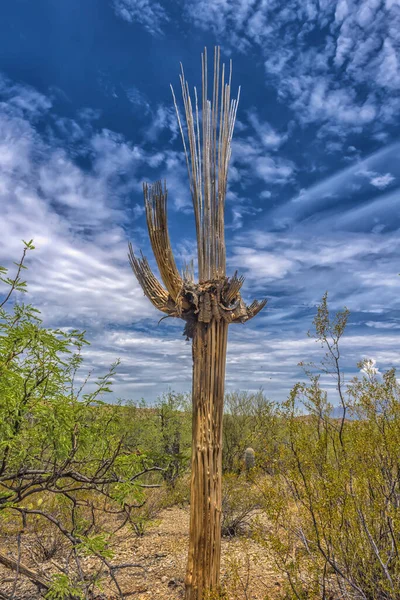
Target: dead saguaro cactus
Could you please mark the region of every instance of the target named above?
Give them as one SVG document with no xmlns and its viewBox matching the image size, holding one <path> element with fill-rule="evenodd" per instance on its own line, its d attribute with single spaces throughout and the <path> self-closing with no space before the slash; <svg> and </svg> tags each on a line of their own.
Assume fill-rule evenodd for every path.
<svg viewBox="0 0 400 600">
<path fill-rule="evenodd" d="M 214 71 L 211 101 L 208 97 L 207 51 L 202 56 L 202 85 L 201 112 L 196 88 L 194 92 L 194 108 L 182 67 L 180 77 L 186 122 L 186 128 L 181 119 L 174 92 L 173 97 L 185 153 L 196 226 L 198 270 L 198 282 L 194 281 L 194 268 L 184 267 L 182 274 L 178 271 L 171 248 L 167 225 L 167 185 L 158 182 L 151 186 L 144 184 L 144 196 L 148 229 L 154 255 L 164 286 L 156 279 L 144 255 L 137 256 L 129 245 L 129 257 L 132 268 L 145 294 L 153 304 L 167 316 L 182 318 L 185 322 L 184 334 L 192 341 L 193 363 L 193 425 L 189 552 L 186 579 L 186 600 L 204 600 L 210 591 L 219 591 L 221 536 L 222 421 L 228 327 L 230 323 L 242 323 L 254 317 L 266 304 L 266 300 L 254 302 L 247 307 L 239 294 L 244 278 L 235 274 L 229 279 L 226 275 L 226 263 L 224 215 L 228 170 L 238 99 L 231 99 L 231 69 L 226 79 L 225 65 L 220 66 L 220 49 L 216 47 L 214 57 Z"/>
</svg>

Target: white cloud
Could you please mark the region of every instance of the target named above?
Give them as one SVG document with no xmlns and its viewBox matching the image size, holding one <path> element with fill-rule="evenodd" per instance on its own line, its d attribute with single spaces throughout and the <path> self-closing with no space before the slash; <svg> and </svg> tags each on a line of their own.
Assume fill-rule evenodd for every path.
<svg viewBox="0 0 400 600">
<path fill-rule="evenodd" d="M 167 106 L 160 104 L 155 108 L 151 105 L 150 101 L 142 91 L 134 85 L 126 89 L 126 94 L 129 100 L 135 108 L 145 114 L 147 118 L 143 126 L 143 136 L 146 141 L 155 142 L 163 131 L 168 130 L 171 134 L 169 142 L 173 141 L 178 136 L 178 127 L 175 110 L 173 106 Z"/>
<path fill-rule="evenodd" d="M 283 143 L 287 141 L 288 135 L 279 133 L 267 122 L 261 121 L 255 109 L 249 110 L 248 118 L 253 128 L 256 135 L 265 149 L 269 150 L 273 149 L 274 150 L 278 149 Z"/>
<path fill-rule="evenodd" d="M 373 177 L 370 181 L 371 185 L 380 189 L 384 189 L 391 183 L 396 179 L 389 173 L 384 174 L 386 175 L 377 175 Z"/>
<path fill-rule="evenodd" d="M 38 109 L 20 112 L 34 95 L 28 87 L 25 99 L 23 87 L 10 86 L 8 93 L 7 114 L 0 117 L 0 129 L 2 141 L 0 148 L 0 189 L 2 212 L 0 224 L 0 264 L 10 265 L 21 253 L 21 239 L 34 239 L 37 249 L 29 256 L 27 278 L 31 299 L 42 309 L 47 323 L 84 327 L 101 327 L 110 320 L 111 313 L 115 323 L 130 323 L 136 313 L 148 318 L 155 312 L 144 297 L 131 272 L 127 259 L 127 241 L 125 232 L 126 212 L 122 210 L 125 193 L 139 188 L 139 182 L 135 178 L 135 169 L 150 158 L 119 136 L 108 131 L 92 133 L 88 142 L 88 149 L 95 152 L 91 169 L 85 171 L 68 155 L 61 142 L 57 146 L 53 135 L 50 142 L 39 136 L 30 119 L 36 119 Z M 51 103 L 41 99 L 41 110 L 50 109 Z M 13 92 L 22 100 L 16 102 L 12 97 Z"/>
<path fill-rule="evenodd" d="M 377 80 L 384 88 L 392 88 L 396 90 L 400 89 L 400 69 L 398 48 L 396 49 L 390 39 L 386 39 L 378 59 L 377 62 L 378 67 Z"/>
<path fill-rule="evenodd" d="M 4 100 L 0 104 L 2 110 L 6 114 L 11 114 L 15 117 L 25 117 L 35 120 L 49 110 L 52 105 L 52 100 L 31 87 L 26 85 L 22 85 L 10 82 L 6 77 L 0 75 L 0 94 Z"/>
<path fill-rule="evenodd" d="M 257 2 L 249 0 L 185 0 L 186 18 L 200 28 L 213 31 L 218 39 L 224 39 L 231 48 L 247 51 L 255 47 L 263 53 L 268 86 L 273 82 L 281 99 L 287 102 L 295 111 L 298 119 L 306 123 L 327 121 L 341 124 L 344 136 L 360 128 L 373 127 L 375 135 L 387 123 L 396 121 L 400 105 L 400 100 L 397 93 L 400 88 L 400 13 L 397 1 L 368 0 L 363 2 L 352 0 L 326 1 L 322 2 L 294 0 L 282 4 L 268 0 Z"/>
<path fill-rule="evenodd" d="M 270 182 L 279 183 L 288 183 L 291 176 L 294 171 L 294 164 L 286 159 L 276 158 L 266 156 L 264 157 L 258 157 L 254 162 L 254 171 L 262 180 L 268 183 Z"/>
<path fill-rule="evenodd" d="M 368 327 L 372 327 L 371 328 L 388 330 L 389 329 L 400 329 L 400 322 L 396 322 L 388 321 L 390 322 L 380 321 L 368 321 L 364 324 Z"/>
<path fill-rule="evenodd" d="M 152 116 L 152 121 L 145 131 L 145 138 L 150 141 L 155 142 L 163 130 L 169 130 L 171 134 L 170 141 L 172 141 L 178 136 L 178 128 L 175 110 L 173 107 L 167 107 L 163 105 L 159 105 Z"/>
<path fill-rule="evenodd" d="M 391 183 L 390 176 L 397 180 L 400 175 L 400 164 L 398 160 L 399 143 L 395 143 L 380 150 L 331 176 L 326 177 L 307 189 L 303 189 L 288 202 L 281 205 L 272 213 L 271 217 L 276 224 L 285 224 L 294 223 L 311 215 L 317 211 L 332 209 L 341 201 L 345 206 L 335 217 L 334 221 L 329 220 L 329 227 L 344 228 L 352 223 L 357 221 L 357 217 L 353 219 L 353 215 L 359 215 L 371 219 L 375 216 L 381 218 L 386 219 L 391 207 L 395 208 L 397 193 L 392 191 L 390 197 L 379 196 L 366 202 L 365 198 L 370 191 L 370 185 L 373 179 L 378 177 L 378 184 L 383 186 Z M 396 210 L 390 214 L 391 224 L 397 214 Z M 390 169 L 386 175 L 380 176 L 384 169 Z M 380 177 L 384 178 L 381 182 Z"/>
<path fill-rule="evenodd" d="M 368 99 L 364 101 L 358 101 L 354 90 L 350 88 L 335 88 L 329 77 L 325 76 L 295 76 L 287 81 L 287 89 L 294 97 L 292 105 L 304 123 L 327 120 L 334 121 L 353 127 L 359 125 L 363 125 L 373 122 L 377 114 L 377 108 L 372 99 Z"/>
<path fill-rule="evenodd" d="M 400 309 L 397 255 L 400 247 L 397 231 L 391 234 L 345 233 L 329 229 L 329 223 L 322 228 L 317 221 L 312 228 L 299 225 L 286 232 L 267 232 L 260 228 L 237 234 L 233 240 L 232 253 L 228 262 L 230 269 L 242 272 L 250 282 L 248 293 L 276 295 L 275 303 L 282 309 L 314 305 L 328 289 L 330 293 L 330 302 L 335 310 L 346 304 L 352 312 L 366 311 L 365 321 L 372 321 L 370 311 L 379 311 L 386 316 L 385 320 L 395 318 L 396 312 Z"/>
<path fill-rule="evenodd" d="M 187 169 L 183 152 L 176 152 L 171 150 L 165 151 L 165 169 L 160 176 L 161 180 L 167 179 L 168 189 L 168 197 L 170 205 L 174 207 L 176 211 L 191 212 L 192 210 L 192 200 L 189 187 L 187 182 L 188 178 Z"/>
<path fill-rule="evenodd" d="M 138 107 L 146 113 L 150 112 L 151 109 L 149 101 L 146 97 L 144 93 L 135 86 L 131 86 L 126 89 L 126 93 L 127 97 L 132 104 L 136 107 Z"/>
<path fill-rule="evenodd" d="M 279 185 L 283 185 L 290 182 L 297 166 L 292 161 L 282 156 L 278 156 L 268 152 L 260 141 L 251 135 L 245 138 L 238 138 L 232 142 L 232 168 L 230 174 L 230 181 L 235 180 L 235 168 L 238 174 L 237 179 L 241 179 L 243 175 L 251 180 L 255 176 L 266 183 L 271 183 Z"/>
<path fill-rule="evenodd" d="M 240 266 L 241 270 L 245 273 L 247 278 L 252 279 L 261 280 L 266 283 L 274 279 L 280 279 L 286 276 L 289 270 L 295 265 L 295 261 L 287 257 L 279 256 L 271 252 L 257 250 L 251 247 L 234 245 L 232 249 L 233 253 L 228 260 L 228 264 L 235 267 Z"/>
<path fill-rule="evenodd" d="M 116 15 L 128 22 L 137 22 L 143 26 L 151 35 L 161 35 L 163 32 L 162 28 L 164 24 L 169 21 L 169 17 L 164 9 L 158 2 L 154 2 L 150 0 L 113 0 L 113 4 Z"/>
<path fill-rule="evenodd" d="M 236 48 L 243 50 L 250 44 L 243 36 L 239 34 L 244 24 L 254 15 L 253 8 L 256 4 L 256 0 L 186 0 L 185 5 L 185 16 L 198 27 L 206 30 L 210 30 L 219 38 L 226 35 L 227 31 L 229 31 L 230 40 Z M 253 21 L 252 26 L 255 32 L 263 25 Z"/>
<path fill-rule="evenodd" d="M 354 207 L 350 207 L 335 219 L 335 229 L 347 229 L 351 230 L 355 228 L 367 229 L 369 227 L 371 231 L 375 231 L 379 233 L 388 227 L 395 228 L 400 219 L 399 204 L 399 191 L 397 190 L 379 196 L 369 201 Z"/>
</svg>

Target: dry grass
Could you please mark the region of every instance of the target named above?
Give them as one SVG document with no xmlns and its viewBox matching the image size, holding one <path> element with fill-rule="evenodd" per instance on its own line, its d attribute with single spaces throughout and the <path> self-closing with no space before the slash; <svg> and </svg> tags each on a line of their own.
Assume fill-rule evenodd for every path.
<svg viewBox="0 0 400 600">
<path fill-rule="evenodd" d="M 189 523 L 189 509 L 174 507 L 162 511 L 156 521 L 148 529 L 142 538 L 125 528 L 118 533 L 113 542 L 114 558 L 112 563 L 140 563 L 144 569 L 134 568 L 124 569 L 119 575 L 120 585 L 127 598 L 139 600 L 157 599 L 162 600 L 177 600 L 183 598 Z M 248 538 L 223 539 L 221 579 L 227 600 L 269 600 L 281 598 L 281 579 L 274 568 L 274 563 L 272 557 L 265 548 Z M 21 557 L 24 563 L 43 575 L 48 577 L 57 570 L 57 565 L 63 565 L 63 548 L 58 546 L 53 554 L 54 540 L 50 538 L 51 552 L 48 558 L 38 542 L 35 534 L 25 536 Z M 21 576 L 17 584 L 13 600 L 37 600 L 41 597 L 34 585 Z M 0 566 L 0 597 L 10 597 L 14 586 L 14 574 Z M 11 535 L 0 537 L 0 550 L 16 556 L 16 535 Z M 104 580 L 102 593 L 94 597 L 97 600 L 117 600 L 117 596 L 109 580 Z M 94 558 L 84 558 L 83 563 L 88 572 L 98 567 Z M 47 539 L 43 533 L 43 545 Z"/>
</svg>

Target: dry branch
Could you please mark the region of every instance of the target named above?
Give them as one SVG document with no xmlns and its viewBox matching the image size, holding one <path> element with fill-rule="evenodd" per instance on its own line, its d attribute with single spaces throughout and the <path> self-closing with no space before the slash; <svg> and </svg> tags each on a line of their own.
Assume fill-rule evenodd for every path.
<svg viewBox="0 0 400 600">
<path fill-rule="evenodd" d="M 2 553 L 0 553 L 0 563 L 5 566 L 5 567 L 23 575 L 30 579 L 33 583 L 43 590 L 48 590 L 50 586 L 49 582 L 33 571 L 28 567 L 20 562 L 13 559 L 9 557 Z"/>
</svg>

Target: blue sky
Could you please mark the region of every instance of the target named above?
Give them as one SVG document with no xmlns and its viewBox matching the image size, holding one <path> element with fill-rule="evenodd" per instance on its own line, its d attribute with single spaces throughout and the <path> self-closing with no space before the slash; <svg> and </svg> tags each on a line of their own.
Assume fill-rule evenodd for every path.
<svg viewBox="0 0 400 600">
<path fill-rule="evenodd" d="M 42 310 L 46 325 L 85 328 L 92 344 L 87 353 L 87 366 L 101 375 L 118 356 L 122 360 L 114 385 L 115 397 L 152 399 L 169 387 L 181 392 L 191 388 L 191 345 L 182 338 L 183 321 L 169 319 L 157 325 L 160 316 L 143 295 L 130 270 L 126 255 L 128 239 L 150 256 L 142 203 L 142 182 L 166 177 L 169 190 L 169 217 L 173 247 L 179 263 L 195 255 L 193 220 L 186 170 L 171 97 L 170 84 L 179 92 L 179 62 L 183 63 L 190 84 L 200 86 L 200 52 L 219 43 L 224 60 L 233 59 L 233 87 L 242 86 L 231 164 L 226 214 L 229 271 L 237 269 L 246 276 L 245 298 L 268 296 L 268 307 L 248 325 L 231 325 L 227 370 L 227 389 L 256 389 L 262 386 L 271 399 L 282 400 L 301 374 L 297 362 L 318 359 L 320 347 L 307 337 L 317 302 L 328 289 L 332 310 L 347 305 L 352 314 L 343 347 L 343 359 L 348 378 L 357 371 L 356 363 L 365 356 L 375 359 L 380 370 L 399 365 L 400 292 L 400 0 L 287 0 L 182 0 L 155 2 L 148 0 L 71 0 L 67 2 L 6 0 L 0 4 L 0 264 L 8 265 L 21 254 L 21 239 L 35 238 L 37 249 L 29 258 L 28 280 L 31 300 Z"/>
</svg>

